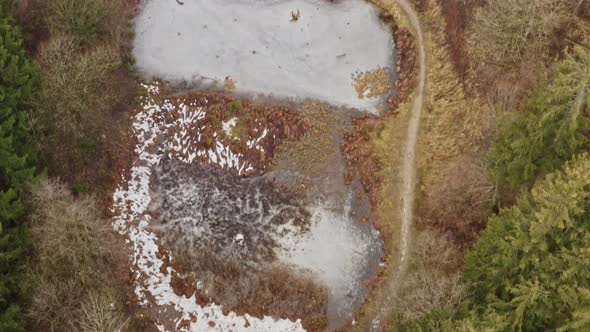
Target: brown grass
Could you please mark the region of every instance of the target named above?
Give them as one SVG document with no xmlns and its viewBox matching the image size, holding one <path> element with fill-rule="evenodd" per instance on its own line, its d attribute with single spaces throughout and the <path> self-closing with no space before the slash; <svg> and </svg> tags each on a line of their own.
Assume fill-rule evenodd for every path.
<svg viewBox="0 0 590 332">
<path fill-rule="evenodd" d="M 379 97 L 381 96 L 388 95 L 392 89 L 392 83 L 390 77 L 390 71 L 386 68 L 381 68 L 363 72 L 355 72 L 352 77 L 357 94 L 359 99 Z"/>
<path fill-rule="evenodd" d="M 327 169 L 330 169 L 330 163 L 337 159 L 340 153 L 340 144 L 342 140 L 342 131 L 349 126 L 348 115 L 338 111 L 329 105 L 325 103 L 314 101 L 305 102 L 301 110 L 306 129 L 304 135 L 297 141 L 293 140 L 287 141 L 280 147 L 276 158 L 273 162 L 272 168 L 288 171 L 298 172 L 311 179 L 318 177 L 321 174 L 325 174 Z"/>
<path fill-rule="evenodd" d="M 463 83 L 457 76 L 451 61 L 445 39 L 445 24 L 442 18 L 440 8 L 436 2 L 430 0 L 428 7 L 423 17 L 427 27 L 427 61 L 429 65 L 427 72 L 427 98 L 425 104 L 426 110 L 422 124 L 420 148 L 422 151 L 419 163 L 424 175 L 422 180 L 426 190 L 439 177 L 446 164 L 463 155 L 478 153 L 488 137 L 490 131 L 494 124 L 493 115 L 476 93 L 467 95 Z"/>
<path fill-rule="evenodd" d="M 447 166 L 464 156 L 476 153 L 485 139 L 490 124 L 485 108 L 477 96 L 468 96 L 465 92 L 463 82 L 457 77 L 457 71 L 447 48 L 446 27 L 437 4 L 431 0 L 414 1 L 420 11 L 425 37 L 427 60 L 426 96 L 418 151 L 421 181 L 419 207 L 428 209 L 423 198 L 433 190 L 433 185 L 443 184 Z M 441 266 L 439 260 L 443 262 L 451 258 L 456 263 L 462 254 L 446 236 L 444 240 L 436 241 L 441 234 L 431 231 L 412 238 L 409 253 L 411 261 L 405 276 L 400 279 L 397 295 L 389 288 L 381 289 L 377 288 L 372 292 L 368 305 L 364 306 L 358 316 L 359 323 L 354 329 L 361 331 L 368 329 L 371 323 L 370 318 L 381 309 L 376 305 L 381 297 L 396 296 L 396 310 L 409 320 L 437 305 L 452 306 L 460 299 L 459 275 L 460 263 Z M 384 271 L 383 280 L 390 280 L 397 265 L 397 252 L 399 233 L 399 209 L 402 198 L 399 194 L 399 164 L 403 157 L 400 150 L 405 136 L 405 126 L 411 105 L 411 98 L 399 104 L 399 115 L 387 116 L 374 123 L 369 139 L 373 155 L 381 164 L 378 200 L 375 205 L 375 222 L 384 237 L 388 268 Z M 375 1 L 385 10 L 389 11 L 401 28 L 407 27 L 407 21 L 399 12 L 395 1 Z M 429 243 L 436 249 L 420 250 Z M 430 253 L 420 256 L 417 251 Z M 417 211 L 420 216 L 425 211 Z"/>
<path fill-rule="evenodd" d="M 191 139 L 190 147 L 184 151 L 175 153 L 191 154 L 195 149 L 215 148 L 214 134 L 219 135 L 218 139 L 235 152 L 243 155 L 243 160 L 252 165 L 253 170 L 244 173 L 241 175 L 252 175 L 261 174 L 267 170 L 281 146 L 287 142 L 296 142 L 304 135 L 306 128 L 302 115 L 287 104 L 276 102 L 262 103 L 250 98 L 238 98 L 227 93 L 204 91 L 194 91 L 182 94 L 176 94 L 165 85 L 161 85 L 162 91 L 159 97 L 168 99 L 177 106 L 181 104 L 194 106 L 187 106 L 191 111 L 201 107 L 206 108 L 207 115 L 204 120 L 200 121 L 198 126 L 194 125 L 188 129 L 188 135 Z M 249 148 L 247 142 L 252 139 L 260 137 L 264 129 L 268 130 L 266 136 L 259 141 L 262 150 Z M 222 122 L 236 118 L 236 124 L 228 134 L 223 131 Z M 170 113 L 165 120 L 173 121 L 180 116 L 180 106 Z M 178 128 L 173 128 L 170 135 L 173 135 Z M 200 136 L 205 138 L 201 141 L 196 138 Z M 236 174 L 239 170 L 230 170 Z M 207 161 L 207 156 L 202 158 Z"/>
<path fill-rule="evenodd" d="M 439 0 L 438 2 L 441 9 L 441 13 L 445 21 L 445 28 L 446 42 L 449 53 L 450 59 L 453 65 L 458 78 L 464 83 L 468 77 L 469 65 L 469 59 L 466 48 L 467 29 L 470 23 L 475 7 L 483 1 L 477 0 Z"/>
<path fill-rule="evenodd" d="M 405 276 L 400 279 L 399 290 L 396 295 L 394 307 L 397 314 L 404 320 L 415 320 L 435 308 L 452 309 L 461 302 L 465 294 L 464 288 L 461 283 L 462 252 L 456 250 L 450 240 L 445 236 L 427 229 L 420 232 L 415 238 L 410 256 L 411 260 Z"/>
<path fill-rule="evenodd" d="M 174 263 L 181 276 L 174 278 L 173 283 L 174 289 L 180 294 L 190 296 L 196 292 L 200 304 L 214 303 L 223 305 L 226 313 L 232 311 L 239 315 L 247 314 L 260 318 L 264 316 L 295 320 L 302 319 L 303 326 L 309 331 L 319 331 L 327 326 L 326 308 L 327 302 L 327 291 L 307 278 L 301 277 L 289 269 L 282 267 L 269 267 L 261 271 L 246 267 L 238 262 L 209 253 L 201 253 L 197 256 L 178 256 Z M 197 278 L 202 284 L 201 290 L 197 288 L 196 282 Z"/>
<path fill-rule="evenodd" d="M 433 227 L 440 233 L 448 235 L 449 239 L 454 241 L 454 245 L 461 249 L 471 247 L 477 239 L 480 231 L 485 227 L 485 219 L 491 214 L 494 201 L 494 187 L 487 178 L 485 170 L 474 158 L 462 157 L 450 163 L 442 170 L 441 175 L 430 188 L 423 202 L 422 218 L 418 218 L 419 224 L 423 227 Z"/>
</svg>

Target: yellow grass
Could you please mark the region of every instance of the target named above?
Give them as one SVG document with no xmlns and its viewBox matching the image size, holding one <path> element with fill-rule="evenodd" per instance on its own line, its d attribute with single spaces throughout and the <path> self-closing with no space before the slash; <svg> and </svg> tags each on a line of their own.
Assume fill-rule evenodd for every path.
<svg viewBox="0 0 590 332">
<path fill-rule="evenodd" d="M 444 25 L 439 6 L 435 1 L 429 0 L 428 11 L 420 18 L 424 32 L 427 61 L 426 95 L 417 155 L 420 181 L 418 187 L 424 191 L 418 198 L 423 197 L 444 166 L 464 154 L 476 153 L 491 115 L 477 96 L 468 97 L 465 93 L 462 84 L 455 75 L 445 43 Z M 401 151 L 406 134 L 406 128 L 414 95 L 412 95 L 399 107 L 400 113 L 396 116 L 383 117 L 376 126 L 384 129 L 378 134 L 372 135 L 372 146 L 375 154 L 383 166 L 382 175 L 383 182 L 378 206 L 374 207 L 376 224 L 380 230 L 385 241 L 386 268 L 382 280 L 389 280 L 396 271 L 396 266 L 399 259 L 400 215 L 401 196 L 399 170 L 402 158 Z M 392 295 L 387 286 L 373 291 L 368 301 L 362 309 L 352 330 L 359 331 L 368 331 L 371 325 L 371 320 L 378 311 L 382 299 Z M 392 16 L 397 27 L 411 29 L 407 19 L 395 0 L 371 0 L 386 13 Z M 425 202 L 418 201 L 416 205 L 419 206 Z"/>
<path fill-rule="evenodd" d="M 429 0 L 426 14 L 421 17 L 425 35 L 427 62 L 427 75 L 425 105 L 425 112 L 422 123 L 420 144 L 422 152 L 419 157 L 419 164 L 424 174 L 423 181 L 426 186 L 431 184 L 445 164 L 450 162 L 462 154 L 477 152 L 487 126 L 490 122 L 491 113 L 477 95 L 467 96 L 460 81 L 455 75 L 445 43 L 444 28 L 444 21 L 441 15 L 439 6 L 435 1 Z"/>
</svg>

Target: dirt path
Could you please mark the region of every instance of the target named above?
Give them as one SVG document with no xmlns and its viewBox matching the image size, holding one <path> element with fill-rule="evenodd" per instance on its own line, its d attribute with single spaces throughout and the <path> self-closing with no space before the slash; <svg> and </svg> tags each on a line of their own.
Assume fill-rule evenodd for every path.
<svg viewBox="0 0 590 332">
<path fill-rule="evenodd" d="M 422 28 L 418 17 L 408 0 L 397 0 L 397 1 L 406 14 L 413 29 L 414 29 L 419 53 L 419 71 L 417 91 L 408 126 L 407 136 L 405 144 L 402 165 L 400 174 L 402 187 L 401 192 L 402 201 L 400 215 L 401 224 L 400 247 L 400 253 L 399 264 L 395 273 L 391 279 L 387 281 L 382 291 L 387 293 L 388 295 L 384 297 L 379 310 L 371 325 L 371 331 L 380 331 L 392 312 L 393 301 L 398 282 L 397 281 L 401 276 L 407 264 L 410 232 L 411 225 L 413 220 L 413 213 L 415 196 L 416 176 L 416 149 L 421 116 L 423 105 L 425 84 L 426 68 L 426 59 Z"/>
</svg>

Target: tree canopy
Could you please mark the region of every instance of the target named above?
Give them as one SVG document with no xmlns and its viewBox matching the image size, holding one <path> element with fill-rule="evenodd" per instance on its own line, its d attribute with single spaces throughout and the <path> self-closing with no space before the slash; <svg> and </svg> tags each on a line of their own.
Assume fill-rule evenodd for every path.
<svg viewBox="0 0 590 332">
<path fill-rule="evenodd" d="M 25 210 L 23 200 L 23 194 L 28 183 L 33 177 L 34 169 L 29 160 L 29 154 L 26 118 L 24 111 L 27 101 L 37 92 L 37 72 L 28 57 L 23 47 L 23 42 L 20 32 L 14 27 L 12 19 L 7 16 L 2 1 L 0 1 L 0 331 L 15 331 L 24 329 L 18 318 L 19 309 L 17 305 L 19 297 L 18 277 L 23 265 L 24 254 L 28 247 L 28 239 L 24 222 Z"/>
<path fill-rule="evenodd" d="M 590 170 L 590 157 L 585 153 L 564 164 L 564 170 L 550 174 L 532 189 L 531 193 L 522 196 L 514 207 L 503 210 L 488 221 L 488 225 L 472 254 L 468 256 L 465 269 L 465 280 L 472 293 L 471 304 L 475 314 L 490 327 L 503 327 L 510 330 L 529 330 L 590 328 L 590 268 Z"/>
<path fill-rule="evenodd" d="M 565 59 L 555 66 L 550 80 L 539 89 L 530 99 L 527 112 L 510 114 L 500 126 L 498 136 L 490 151 L 491 171 L 498 184 L 513 189 L 531 185 L 539 175 L 550 172 L 558 168 L 574 154 L 588 147 L 588 138 L 590 107 L 590 51 L 579 46 Z"/>
</svg>

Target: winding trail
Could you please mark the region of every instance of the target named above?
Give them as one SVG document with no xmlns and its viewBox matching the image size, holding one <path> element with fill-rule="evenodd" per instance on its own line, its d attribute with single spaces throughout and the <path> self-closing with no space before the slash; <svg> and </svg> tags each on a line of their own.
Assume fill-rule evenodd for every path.
<svg viewBox="0 0 590 332">
<path fill-rule="evenodd" d="M 380 309 L 371 324 L 371 331 L 380 331 L 392 312 L 393 308 L 393 301 L 398 281 L 407 266 L 408 257 L 410 230 L 413 220 L 416 180 L 416 150 L 421 116 L 423 107 L 426 73 L 426 57 L 422 27 L 417 14 L 408 0 L 396 0 L 407 16 L 416 36 L 419 54 L 419 70 L 417 91 L 408 125 L 407 137 L 405 142 L 402 165 L 400 173 L 402 186 L 401 191 L 402 201 L 400 215 L 401 224 L 399 264 L 393 277 L 388 280 L 382 291 L 387 294 L 383 299 Z"/>
</svg>

